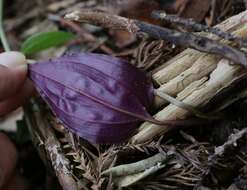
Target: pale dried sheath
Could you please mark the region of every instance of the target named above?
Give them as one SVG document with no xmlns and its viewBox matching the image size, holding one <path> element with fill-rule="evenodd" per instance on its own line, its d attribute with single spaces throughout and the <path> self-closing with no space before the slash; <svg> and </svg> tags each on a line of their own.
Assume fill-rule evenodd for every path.
<svg viewBox="0 0 247 190">
<path fill-rule="evenodd" d="M 164 168 L 167 165 L 162 165 L 158 162 L 156 165 L 143 171 L 144 172 L 137 173 L 130 175 L 123 176 L 119 177 L 115 177 L 113 180 L 114 184 L 115 184 L 121 189 L 122 187 L 126 187 L 130 186 L 143 179 L 148 177 L 149 176 L 153 175 L 158 171 Z"/>
<path fill-rule="evenodd" d="M 164 64 L 168 65 L 168 66 L 161 69 L 152 75 L 153 79 L 159 84 L 163 84 L 169 81 L 174 78 L 179 74 L 191 67 L 191 65 L 204 53 L 200 53 L 199 51 L 191 49 L 187 49 L 177 55 L 166 63 Z"/>
<path fill-rule="evenodd" d="M 187 86 L 192 82 L 197 80 L 205 76 L 206 76 L 212 72 L 216 67 L 217 62 L 220 60 L 220 56 L 215 55 L 211 54 L 201 53 L 197 53 L 199 54 L 199 56 L 188 69 L 182 72 L 175 77 L 169 81 L 160 86 L 159 90 L 173 96 L 177 95 L 180 92 Z M 233 33 L 235 35 L 241 37 L 246 37 L 247 25 L 242 25 L 242 26 L 236 29 Z M 156 97 L 155 102 L 156 107 L 158 107 L 162 106 L 166 102 L 158 97 Z M 183 63 L 183 59 L 180 59 L 179 62 Z M 173 64 L 173 62 L 170 66 L 170 68 Z M 188 61 L 187 59 L 184 61 Z"/>
<path fill-rule="evenodd" d="M 102 171 L 102 175 L 123 176 L 125 176 L 142 172 L 156 165 L 157 163 L 161 163 L 165 162 L 168 158 L 169 157 L 165 154 L 163 153 L 159 153 L 151 157 L 134 163 L 122 165 L 117 166 L 110 168 L 103 172 Z"/>
<path fill-rule="evenodd" d="M 208 75 L 210 72 L 216 68 L 217 63 L 220 59 L 220 57 L 215 55 L 205 54 L 204 54 L 189 68 L 170 81 L 162 85 L 157 89 L 168 94 L 172 96 L 176 96 L 177 94 L 183 90 L 190 84 L 194 81 L 198 80 L 203 77 Z M 167 102 L 163 100 L 158 97 L 155 97 L 155 107 L 159 107 L 166 103 Z"/>
<path fill-rule="evenodd" d="M 214 97 L 216 93 L 226 86 L 229 85 L 232 80 L 240 74 L 241 74 L 243 69 L 237 65 L 230 65 L 228 60 L 222 59 L 218 64 L 217 68 L 211 73 L 209 81 L 208 81 L 200 86 L 193 89 L 190 88 L 189 91 L 193 93 L 185 93 L 189 90 L 186 88 L 181 94 L 189 94 L 191 95 L 185 97 L 179 94 L 178 96 L 184 98 L 182 101 L 195 107 L 204 105 L 213 97 Z M 163 134 L 172 128 L 165 126 L 159 126 L 146 122 L 141 125 L 141 129 L 137 134 L 131 138 L 131 143 L 141 143 L 149 140 L 155 137 Z M 154 117 L 159 120 L 170 120 L 183 119 L 190 115 L 189 111 L 183 109 L 170 104 L 161 111 L 157 113 Z"/>
</svg>

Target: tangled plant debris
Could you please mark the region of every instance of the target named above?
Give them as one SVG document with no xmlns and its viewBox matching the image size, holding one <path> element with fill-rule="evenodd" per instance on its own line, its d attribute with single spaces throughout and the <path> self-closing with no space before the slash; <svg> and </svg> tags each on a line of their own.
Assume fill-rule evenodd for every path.
<svg viewBox="0 0 247 190">
<path fill-rule="evenodd" d="M 71 190 L 86 189 L 140 189 L 229 189 L 233 188 L 244 189 L 246 180 L 246 104 L 242 99 L 246 97 L 246 73 L 245 68 L 228 60 L 233 60 L 245 64 L 246 49 L 244 40 L 247 36 L 246 19 L 246 12 L 236 15 L 245 9 L 243 0 L 209 0 L 205 1 L 191 0 L 147 1 L 140 0 L 120 1 L 70 0 L 54 1 L 46 0 L 38 2 L 34 1 L 23 4 L 22 0 L 14 0 L 15 3 L 7 3 L 5 29 L 12 48 L 19 49 L 23 40 L 31 34 L 42 32 L 23 46 L 30 48 L 28 58 L 47 61 L 31 61 L 37 63 L 29 65 L 29 75 L 35 84 L 43 99 L 37 94 L 25 108 L 25 120 L 34 143 L 47 169 L 55 171 L 56 178 L 52 177 L 52 172 L 36 177 L 40 172 L 40 168 L 34 173 L 33 168 L 30 175 L 43 185 L 33 189 L 67 189 Z M 206 127 L 199 121 L 195 127 L 171 127 L 170 124 L 187 124 L 183 119 L 192 115 L 208 119 L 215 119 Z M 103 28 L 64 19 L 64 15 L 75 10 L 88 10 L 81 14 L 89 24 L 99 23 Z M 128 68 L 137 73 L 132 79 L 129 74 L 118 78 L 116 64 Z M 147 86 L 154 89 L 149 92 L 129 83 L 140 84 L 139 73 L 147 82 Z M 128 106 L 127 112 L 123 108 L 132 96 L 136 96 L 135 107 Z M 123 141 L 131 136 L 130 141 L 117 144 L 97 144 L 109 140 Z M 108 94 L 110 105 L 98 103 L 103 97 L 101 93 Z M 104 133 L 104 129 L 113 127 L 112 123 L 120 119 L 114 126 L 114 139 L 111 133 Z M 111 67 L 109 71 L 105 68 L 94 66 L 97 61 Z M 38 165 L 38 161 L 32 158 L 27 160 L 29 166 Z M 202 25 L 177 16 L 191 17 Z M 23 174 L 28 171 L 20 161 L 20 169 Z M 61 186 L 54 188 L 54 179 L 58 179 Z M 152 18 L 151 11 L 162 10 L 162 12 L 156 12 L 156 19 Z M 136 110 L 140 111 L 141 107 L 145 108 L 142 115 L 136 115 Z M 126 137 L 120 130 L 132 131 Z M 231 17 L 213 28 L 208 27 Z M 182 51 L 186 47 L 192 47 L 205 52 L 189 49 Z M 97 122 L 79 122 L 90 118 Z M 211 110 L 219 111 L 223 109 L 222 114 L 217 115 Z M 154 88 L 150 82 L 147 76 L 152 76 Z M 163 10 L 177 15 L 164 15 Z M 114 96 L 122 92 L 121 100 Z M 123 124 L 123 118 L 132 122 Z M 26 146 L 20 150 L 26 155 Z M 234 102 L 240 99 L 240 103 L 229 106 Z M 102 125 L 103 117 L 109 119 Z M 112 83 L 105 83 L 105 78 L 109 79 Z M 36 51 L 51 48 L 41 53 Z M 160 126 L 160 121 L 169 125 Z M 77 52 L 74 54 L 68 54 L 64 52 Z M 139 69 L 133 67 L 129 63 L 136 65 Z M 92 102 L 90 97 L 97 96 Z M 94 108 L 101 111 L 91 112 Z M 16 15 L 10 14 L 15 9 Z M 83 106 L 91 107 L 89 111 Z M 118 60 L 113 56 L 122 57 Z M 96 84 L 97 88 L 90 90 Z M 113 120 L 115 113 L 118 117 Z M 27 10 L 34 10 L 26 14 Z M 154 102 L 151 96 L 155 95 Z M 71 31 L 76 34 L 71 36 Z M 28 145 L 32 146 L 29 139 Z M 50 61 L 47 57 L 53 57 Z M 217 121 L 218 116 L 222 119 Z M 187 42 L 184 37 L 188 37 Z"/>
</svg>

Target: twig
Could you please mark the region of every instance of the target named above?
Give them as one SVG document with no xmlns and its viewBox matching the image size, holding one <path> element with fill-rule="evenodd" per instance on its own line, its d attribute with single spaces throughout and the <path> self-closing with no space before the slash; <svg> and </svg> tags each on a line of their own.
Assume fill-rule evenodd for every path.
<svg viewBox="0 0 247 190">
<path fill-rule="evenodd" d="M 169 15 L 162 11 L 155 11 L 151 14 L 154 18 L 164 20 L 168 22 L 177 24 L 189 29 L 191 29 L 196 32 L 200 32 L 203 31 L 211 33 L 216 35 L 224 39 L 235 42 L 236 43 L 241 47 L 247 47 L 247 41 L 244 39 L 239 38 L 230 33 L 225 32 L 215 27 L 209 27 L 205 25 L 200 24 L 196 22 L 192 19 L 185 19 L 180 17 L 176 15 Z"/>
<path fill-rule="evenodd" d="M 72 29 L 72 30 L 80 35 L 85 40 L 89 42 L 96 42 L 97 40 L 94 36 L 86 31 L 81 27 L 75 23 L 74 23 L 70 21 L 66 20 L 63 18 L 57 15 L 51 14 L 50 15 L 49 13 L 48 18 L 53 21 L 59 22 L 64 26 L 66 26 Z"/>
<path fill-rule="evenodd" d="M 151 36 L 158 39 L 165 39 L 172 42 L 172 43 L 186 47 L 195 49 L 200 51 L 203 52 L 211 53 L 220 55 L 235 62 L 235 63 L 239 63 L 245 66 L 246 68 L 247 64 L 247 58 L 246 53 L 242 51 L 234 48 L 227 45 L 224 45 L 204 37 L 202 37 L 189 33 L 183 33 L 164 28 L 150 24 L 149 24 L 142 22 L 137 22 L 136 24 L 140 29 L 140 31 L 148 33 Z"/>
<path fill-rule="evenodd" d="M 130 32 L 134 33 L 138 35 L 145 33 L 152 37 L 156 39 L 164 39 L 178 45 L 195 49 L 204 52 L 216 54 L 220 55 L 237 63 L 247 66 L 247 58 L 246 53 L 242 51 L 229 46 L 214 41 L 204 37 L 199 36 L 189 33 L 184 33 L 176 31 L 166 28 L 162 27 L 136 20 L 126 18 L 119 16 L 101 12 L 91 11 L 86 11 L 80 12 L 76 11 L 66 15 L 65 18 L 71 20 L 82 22 L 86 22 L 96 24 L 105 27 L 113 29 L 126 30 Z"/>
<path fill-rule="evenodd" d="M 220 146 L 215 148 L 215 152 L 211 157 L 210 155 L 209 160 L 214 160 L 215 157 L 222 156 L 228 148 L 234 146 L 232 147 L 236 147 L 237 145 L 237 141 L 244 137 L 247 133 L 247 128 L 243 128 L 242 130 L 234 134 L 230 135 L 228 139 L 224 144 Z"/>
<path fill-rule="evenodd" d="M 0 0 L 0 37 L 3 47 L 5 51 L 10 51 L 10 47 L 7 40 L 3 27 L 3 0 Z"/>
</svg>

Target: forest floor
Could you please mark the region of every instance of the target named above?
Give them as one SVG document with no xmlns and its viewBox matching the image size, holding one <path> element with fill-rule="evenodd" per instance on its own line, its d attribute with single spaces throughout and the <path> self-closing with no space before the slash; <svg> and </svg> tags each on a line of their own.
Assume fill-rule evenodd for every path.
<svg viewBox="0 0 247 190">
<path fill-rule="evenodd" d="M 67 51 L 80 51 L 102 53 L 120 57 L 139 67 L 145 67 L 146 72 L 150 73 L 159 68 L 161 64 L 169 60 L 182 51 L 185 47 L 177 46 L 165 40 L 141 39 L 130 33 L 124 31 L 105 29 L 88 24 L 80 25 L 66 20 L 62 17 L 67 13 L 85 8 L 99 10 L 173 29 L 185 30 L 184 28 L 178 27 L 172 23 L 162 22 L 150 16 L 153 10 L 162 10 L 169 14 L 175 14 L 184 18 L 191 18 L 197 22 L 211 27 L 247 9 L 247 1 L 241 0 L 170 0 L 164 1 L 148 0 L 128 0 L 124 1 L 102 0 L 87 0 L 83 1 L 73 0 L 35 0 L 31 1 L 17 0 L 6 0 L 4 8 L 4 26 L 11 48 L 18 51 L 26 38 L 38 32 L 44 32 L 58 30 L 76 32 L 77 38 L 63 46 L 46 50 L 29 57 L 35 59 L 45 59 L 62 55 Z M 141 182 L 130 188 L 145 189 L 189 189 L 213 189 L 242 190 L 247 189 L 247 136 L 244 130 L 247 123 L 247 102 L 242 98 L 223 111 L 227 117 L 219 122 L 215 122 L 209 127 L 204 126 L 188 128 L 167 134 L 164 145 L 150 144 L 146 147 L 119 147 L 113 150 L 121 152 L 124 156 L 124 151 L 129 151 L 134 154 L 129 159 L 134 161 L 141 157 L 146 158 L 148 154 L 154 154 L 160 148 L 167 152 L 172 146 L 187 159 L 176 158 L 180 160 L 192 159 L 198 161 L 195 165 L 187 164 L 183 170 L 177 165 L 169 166 L 174 169 L 170 172 L 159 173 L 158 177 Z M 12 139 L 18 148 L 19 155 L 18 168 L 21 174 L 29 180 L 33 190 L 49 190 L 62 189 L 49 163 L 40 157 L 30 135 L 26 122 L 22 118 L 24 113 L 22 109 L 0 120 L 0 126 Z M 80 174 L 80 170 L 75 167 L 82 166 L 74 161 L 75 157 L 71 158 L 73 174 L 76 179 L 87 178 L 81 185 L 82 190 L 85 185 L 94 189 L 106 188 L 104 184 L 100 182 L 97 176 L 86 173 Z M 59 141 L 63 146 L 62 150 L 67 153 L 66 144 L 62 135 L 58 134 Z M 220 147 L 224 149 L 218 156 L 215 152 L 215 147 Z M 126 156 L 117 161 L 123 163 Z M 192 168 L 200 165 L 201 169 Z M 91 163 L 88 160 L 84 167 Z"/>
</svg>

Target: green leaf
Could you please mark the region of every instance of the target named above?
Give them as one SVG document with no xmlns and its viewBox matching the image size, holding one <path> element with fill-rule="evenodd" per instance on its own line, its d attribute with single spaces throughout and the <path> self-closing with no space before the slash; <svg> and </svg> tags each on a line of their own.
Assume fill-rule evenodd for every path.
<svg viewBox="0 0 247 190">
<path fill-rule="evenodd" d="M 61 45 L 70 40 L 75 36 L 72 33 L 60 31 L 54 31 L 52 32 L 44 32 L 36 34 L 30 37 L 22 44 L 21 49 L 22 52 L 27 55 L 33 54 L 49 48 Z"/>
</svg>

